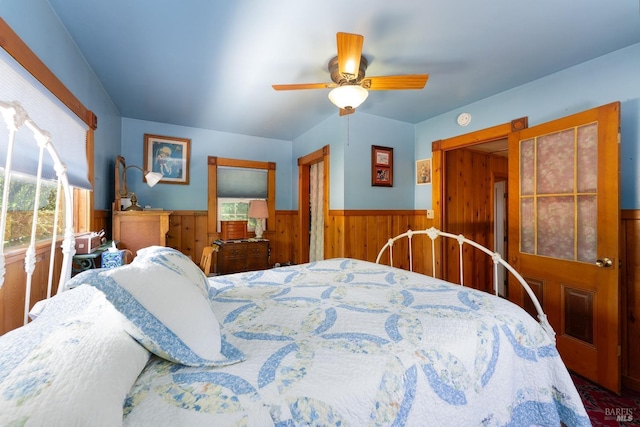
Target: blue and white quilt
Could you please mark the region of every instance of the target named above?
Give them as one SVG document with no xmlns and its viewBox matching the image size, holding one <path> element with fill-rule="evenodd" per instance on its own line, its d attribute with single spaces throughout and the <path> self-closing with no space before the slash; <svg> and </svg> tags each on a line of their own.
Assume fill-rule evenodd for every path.
<svg viewBox="0 0 640 427">
<path fill-rule="evenodd" d="M 407 425 L 474 425 L 497 426 L 514 425 L 585 426 L 590 424 L 579 396 L 552 341 L 534 319 L 516 305 L 491 295 L 398 269 L 350 259 L 335 259 L 302 265 L 212 278 L 210 282 L 217 290 L 210 302 L 226 341 L 246 355 L 243 362 L 221 367 L 187 367 L 152 356 L 127 396 L 124 407 L 124 426 L 269 426 L 320 425 L 324 426 Z"/>
</svg>

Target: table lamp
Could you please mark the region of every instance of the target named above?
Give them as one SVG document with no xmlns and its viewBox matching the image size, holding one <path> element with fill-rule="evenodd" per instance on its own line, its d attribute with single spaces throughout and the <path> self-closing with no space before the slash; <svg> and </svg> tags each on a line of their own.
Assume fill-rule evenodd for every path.
<svg viewBox="0 0 640 427">
<path fill-rule="evenodd" d="M 264 227 L 264 219 L 268 218 L 268 206 L 266 200 L 251 200 L 249 206 L 248 217 L 256 219 L 255 236 L 257 239 L 261 239 L 263 235 Z"/>
<path fill-rule="evenodd" d="M 123 156 L 117 156 L 116 161 L 116 171 L 120 170 L 119 166 L 122 165 L 121 179 L 119 183 L 120 187 L 118 190 L 118 196 L 124 198 L 129 197 L 129 193 L 126 178 L 126 169 L 133 168 L 140 170 L 143 174 L 149 187 L 153 187 L 161 180 L 163 176 L 161 173 L 143 170 L 141 167 L 134 165 L 127 165 Z M 128 211 L 133 210 L 143 210 L 137 203 L 137 198 L 135 193 L 131 193 L 131 205 L 124 210 Z"/>
</svg>

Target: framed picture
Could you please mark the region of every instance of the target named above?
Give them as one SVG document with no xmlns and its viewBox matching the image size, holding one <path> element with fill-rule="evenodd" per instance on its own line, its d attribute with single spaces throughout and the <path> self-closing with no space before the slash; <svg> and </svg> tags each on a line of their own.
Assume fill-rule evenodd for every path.
<svg viewBox="0 0 640 427">
<path fill-rule="evenodd" d="M 393 148 L 372 145 L 372 186 L 386 186 L 390 187 L 393 186 Z"/>
<path fill-rule="evenodd" d="M 426 159 L 418 160 L 416 163 L 416 184 L 418 185 L 431 184 L 432 180 L 431 179 L 431 157 Z"/>
<path fill-rule="evenodd" d="M 163 136 L 148 134 L 144 134 L 144 171 L 160 172 L 163 176 L 159 183 L 176 184 L 189 184 L 190 143 L 190 139 Z"/>
</svg>

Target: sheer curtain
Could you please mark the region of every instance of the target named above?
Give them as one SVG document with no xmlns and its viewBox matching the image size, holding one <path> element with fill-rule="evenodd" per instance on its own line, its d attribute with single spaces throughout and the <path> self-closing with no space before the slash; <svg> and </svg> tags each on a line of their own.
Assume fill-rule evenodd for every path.
<svg viewBox="0 0 640 427">
<path fill-rule="evenodd" d="M 310 165 L 310 232 L 309 259 L 311 262 L 324 259 L 324 217 L 323 213 L 324 197 L 324 161 Z"/>
</svg>

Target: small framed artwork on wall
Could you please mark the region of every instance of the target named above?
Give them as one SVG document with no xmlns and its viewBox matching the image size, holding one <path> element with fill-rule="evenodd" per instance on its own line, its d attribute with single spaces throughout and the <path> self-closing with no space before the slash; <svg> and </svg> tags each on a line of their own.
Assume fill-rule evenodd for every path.
<svg viewBox="0 0 640 427">
<path fill-rule="evenodd" d="M 372 186 L 385 186 L 389 187 L 393 186 L 393 148 L 389 147 L 378 146 L 372 145 L 372 163 L 371 172 Z"/>
<path fill-rule="evenodd" d="M 144 169 L 148 171 L 161 173 L 163 176 L 159 183 L 174 184 L 189 184 L 190 139 L 163 136 L 148 134 L 144 134 Z"/>
<path fill-rule="evenodd" d="M 431 184 L 431 157 L 426 159 L 418 160 L 416 163 L 416 181 L 417 185 Z"/>
</svg>

